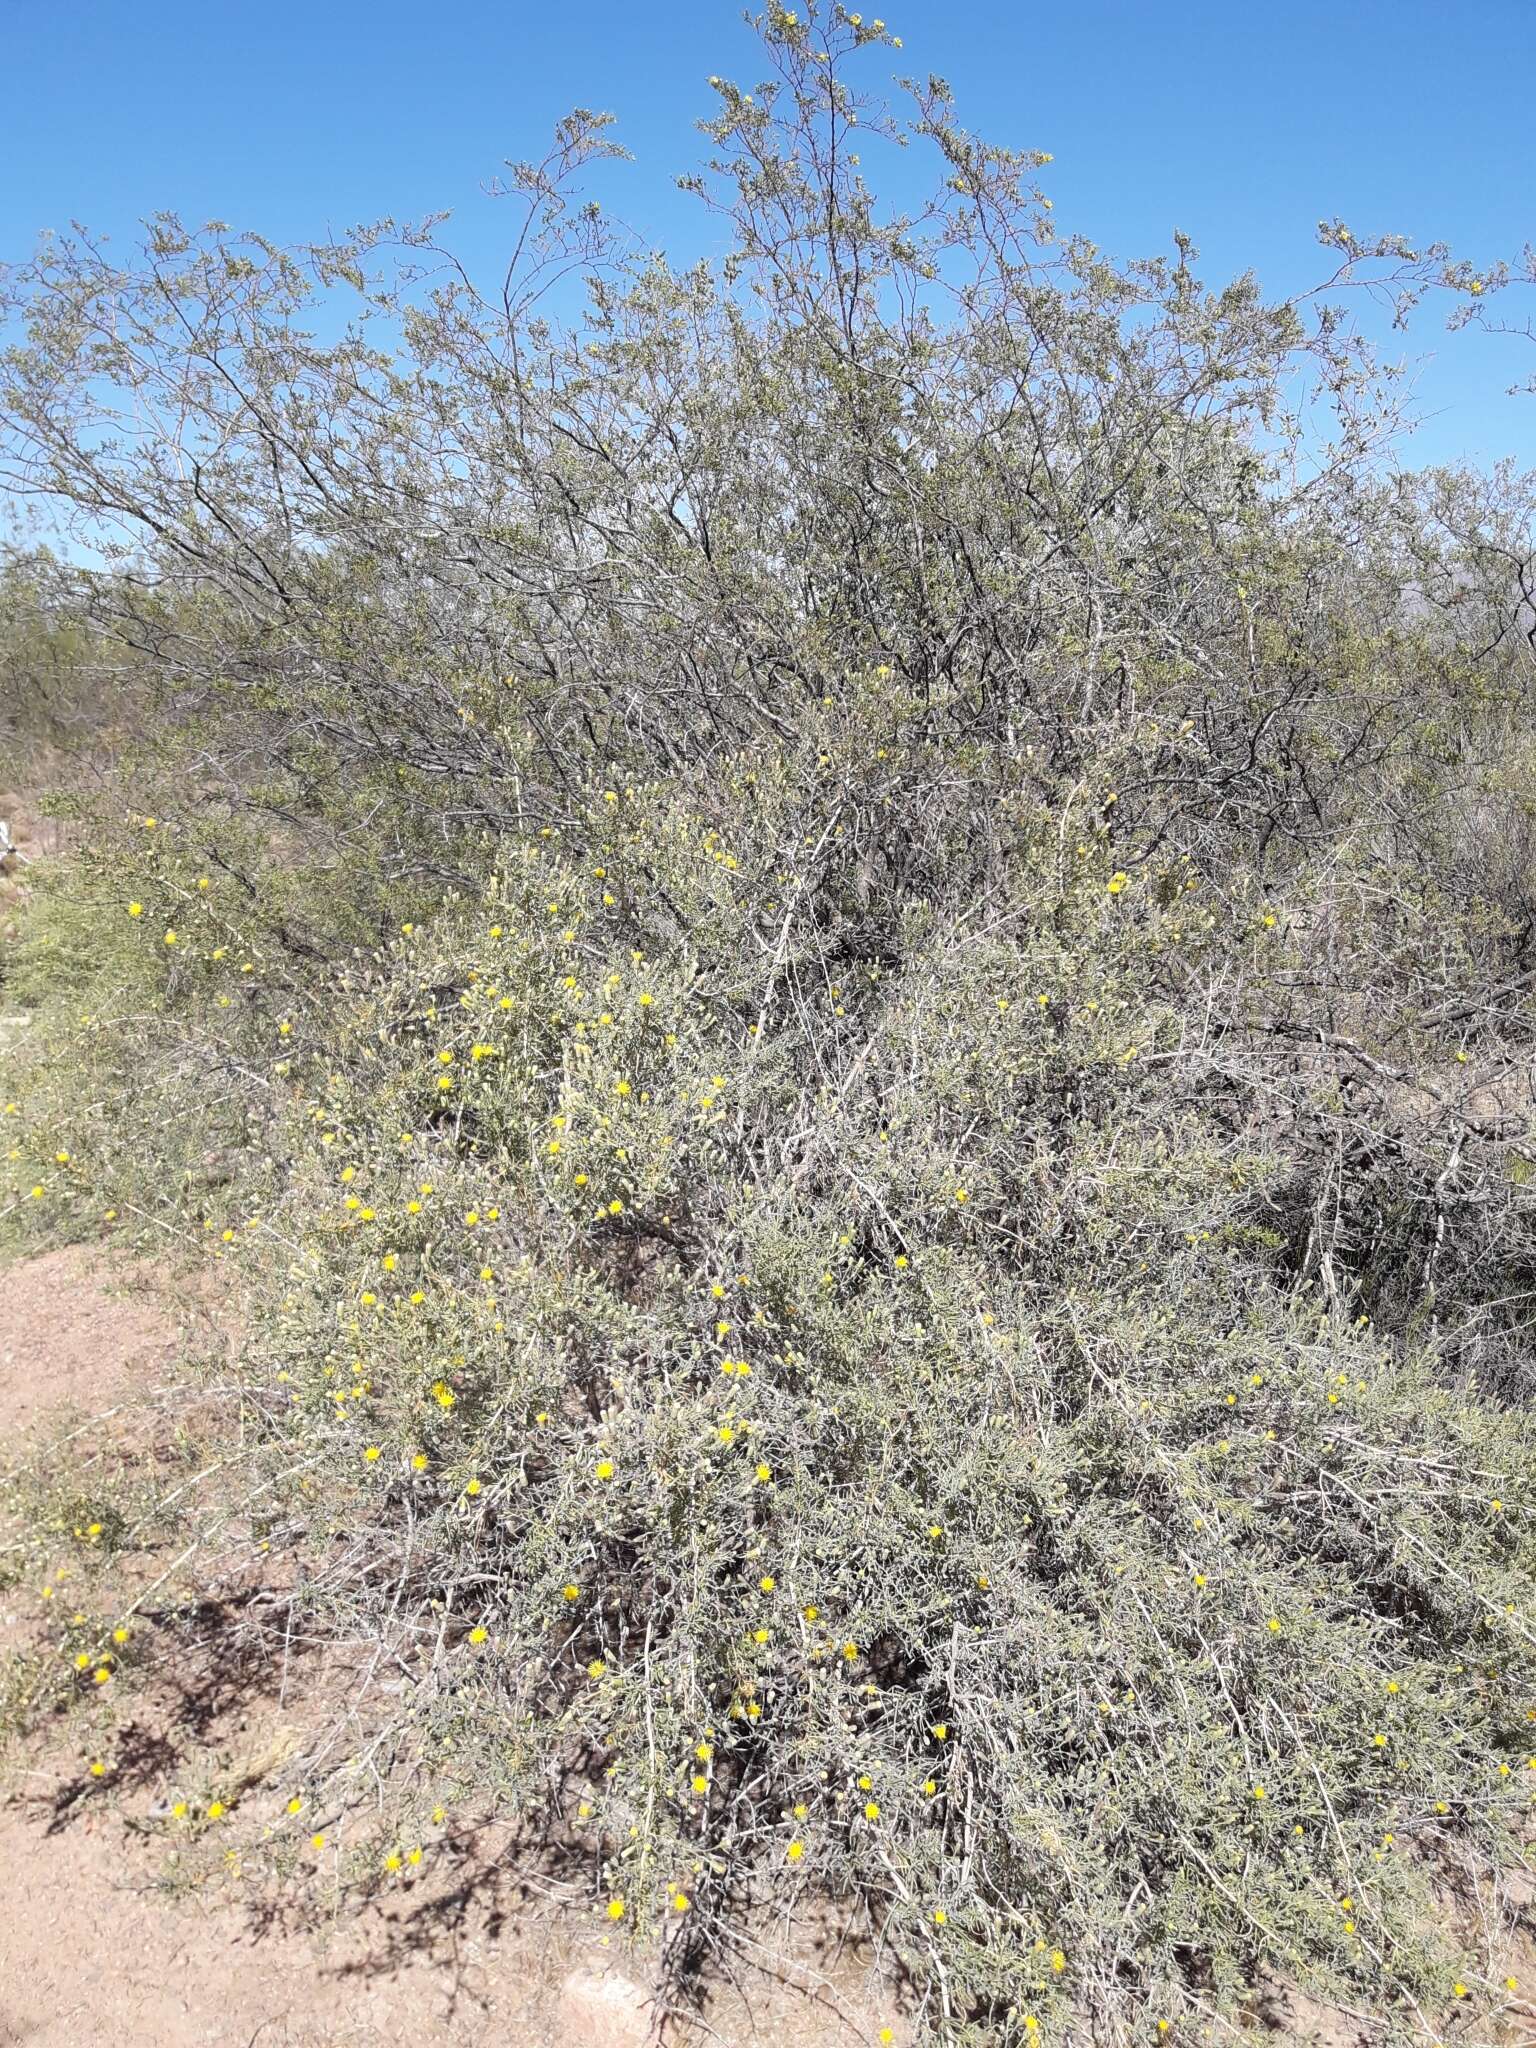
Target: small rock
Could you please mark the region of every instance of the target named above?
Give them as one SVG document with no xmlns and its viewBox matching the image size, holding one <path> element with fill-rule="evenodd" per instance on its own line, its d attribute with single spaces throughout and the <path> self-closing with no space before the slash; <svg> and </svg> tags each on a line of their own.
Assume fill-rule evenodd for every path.
<svg viewBox="0 0 1536 2048">
<path fill-rule="evenodd" d="M 570 2048 L 641 2048 L 652 2039 L 652 2010 L 644 1987 L 615 1972 L 576 1969 L 567 1977 L 561 1991 L 560 2008 Z"/>
</svg>

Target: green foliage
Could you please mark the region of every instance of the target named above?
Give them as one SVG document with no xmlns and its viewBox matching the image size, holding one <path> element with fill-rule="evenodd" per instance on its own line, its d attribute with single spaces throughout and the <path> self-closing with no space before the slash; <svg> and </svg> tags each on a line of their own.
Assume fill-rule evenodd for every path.
<svg viewBox="0 0 1536 2048">
<path fill-rule="evenodd" d="M 605 1886 L 642 1928 L 674 1918 L 681 1889 L 694 1939 L 722 1938 L 742 1901 L 824 1888 L 875 1897 L 900 1951 L 921 1964 L 939 2032 L 992 2041 L 1080 2010 L 1181 2009 L 1181 1983 L 1238 2002 L 1258 1970 L 1296 1972 L 1345 2000 L 1438 2001 L 1455 1964 L 1428 1940 L 1433 1869 L 1456 1837 L 1503 1861 L 1524 1811 L 1532 1447 L 1529 1423 L 1437 1388 L 1427 1360 L 1286 1286 L 1269 1217 L 1284 1161 L 1232 1130 L 1218 1095 L 1168 1081 L 1182 1026 L 1166 994 L 1168 952 L 1187 908 L 1152 881 L 1110 893 L 1101 863 L 1060 859 L 1059 820 L 1032 815 L 1009 850 L 1007 935 L 926 919 L 900 963 L 785 974 L 766 937 L 803 878 L 722 865 L 727 836 L 668 805 L 625 797 L 585 851 L 533 850 L 487 884 L 484 903 L 410 934 L 339 1018 L 302 1110 L 292 1186 L 251 1266 L 275 1471 L 300 1475 L 308 1618 L 341 1638 L 378 1632 L 414 1683 L 399 1716 L 448 1777 L 597 1836 Z M 736 965 L 707 973 L 693 943 L 657 943 L 672 918 Z"/>
<path fill-rule="evenodd" d="M 0 556 L 0 764 L 0 786 L 12 792 L 69 752 L 78 766 L 93 743 L 132 714 L 132 697 L 102 644 L 66 602 L 67 576 L 46 552 Z"/>
<path fill-rule="evenodd" d="M 1199 284 L 1192 254 L 1120 270 L 1056 230 L 1033 178 L 1046 162 L 976 143 L 930 80 L 903 131 L 846 82 L 884 28 L 803 11 L 762 24 L 775 85 L 720 94 L 701 191 L 726 213 L 734 251 L 718 275 L 632 262 L 568 190 L 603 124 L 573 116 L 548 163 L 519 171 L 532 237 L 503 297 L 421 282 L 433 231 L 380 229 L 300 254 L 159 220 L 136 269 L 63 239 L 9 284 L 29 335 L 0 365 L 11 444 L 87 522 L 137 521 L 137 551 L 80 574 L 50 616 L 106 635 L 155 715 L 98 801 L 74 801 L 78 851 L 37 880 L 3 988 L 28 1024 L 6 1082 L 4 1230 L 204 1247 L 238 1296 L 245 1357 L 213 1484 L 124 1525 L 216 1576 L 230 1544 L 272 1574 L 271 1639 L 369 1644 L 371 1680 L 291 1774 L 369 1829 L 363 1886 L 427 1791 L 483 1799 L 586 1846 L 594 1909 L 661 1938 L 677 1980 L 725 1951 L 740 1915 L 821 1892 L 865 1901 L 912 1972 L 918 2025 L 954 2044 L 1252 2015 L 1263 1983 L 1288 1978 L 1412 2033 L 1478 1973 L 1448 1899 L 1458 1867 L 1499 1878 L 1523 1858 L 1531 1701 L 1533 1176 L 1530 642 L 1520 633 L 1530 494 L 1516 479 L 1392 478 L 1370 461 L 1384 379 L 1342 320 Z M 881 217 L 848 140 L 932 145 L 944 184 L 920 223 Z M 593 271 L 584 325 L 564 332 L 538 314 L 538 280 L 571 260 Z M 196 498 L 175 445 L 108 429 L 126 415 L 196 421 Z M 316 341 L 350 292 L 390 345 Z M 1298 424 L 1324 405 L 1338 429 L 1324 450 Z"/>
</svg>

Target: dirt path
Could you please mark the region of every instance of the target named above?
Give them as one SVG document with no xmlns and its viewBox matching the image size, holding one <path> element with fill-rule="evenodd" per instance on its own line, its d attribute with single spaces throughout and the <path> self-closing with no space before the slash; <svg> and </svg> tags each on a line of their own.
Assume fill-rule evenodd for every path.
<svg viewBox="0 0 1536 2048">
<path fill-rule="evenodd" d="M 252 1897 L 235 1870 L 200 1870 L 197 1887 L 167 1894 L 167 1841 L 146 1819 L 169 1796 L 187 1736 L 169 1731 L 163 1782 L 139 1780 L 120 1796 L 94 1788 L 74 1745 L 40 1745 L 0 1798 L 0 2048 L 70 2048 L 97 2039 L 121 2048 L 385 2048 L 629 2048 L 647 2038 L 646 1988 L 590 1919 L 484 1832 L 436 1842 L 417 1877 L 362 1911 L 344 1893 L 328 1908 L 321 1881 L 290 1901 Z M 178 1332 L 153 1301 L 121 1288 L 83 1253 L 62 1251 L 0 1271 L 0 1442 L 14 1450 L 58 1408 L 115 1413 L 107 1428 L 132 1439 L 136 1406 L 172 1378 Z M 865 1969 L 848 1959 L 827 1964 L 802 1940 L 795 1961 L 722 1992 L 708 2010 L 709 2029 L 676 2036 L 734 2048 L 856 2048 L 899 2020 Z M 200 1744 L 227 1755 L 272 1736 L 260 1712 L 233 1700 L 197 1733 Z M 38 1628 L 38 1589 L 27 1584 L 0 1594 L 0 1642 Z"/>
</svg>

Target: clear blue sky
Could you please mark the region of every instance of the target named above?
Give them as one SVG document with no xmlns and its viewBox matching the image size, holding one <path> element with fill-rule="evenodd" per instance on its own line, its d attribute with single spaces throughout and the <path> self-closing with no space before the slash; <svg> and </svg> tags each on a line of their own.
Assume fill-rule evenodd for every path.
<svg viewBox="0 0 1536 2048">
<path fill-rule="evenodd" d="M 479 189 L 506 157 L 537 153 L 554 119 L 576 103 L 613 111 L 637 162 L 604 178 L 603 191 L 652 243 L 683 259 L 712 248 L 712 225 L 670 182 L 694 157 L 710 71 L 749 81 L 753 45 L 730 0 L 677 0 L 670 7 L 597 0 L 551 7 L 484 0 L 265 0 L 0 0 L 0 258 L 23 256 L 39 229 L 78 219 L 119 236 L 159 207 L 298 240 L 380 215 L 453 209 L 453 243 L 476 264 L 492 262 L 510 218 Z M 1325 274 L 1312 232 L 1319 216 L 1340 214 L 1358 234 L 1382 228 L 1446 240 L 1479 263 L 1514 254 L 1536 235 L 1536 166 L 1527 76 L 1536 0 L 1057 0 L 889 0 L 888 26 L 904 37 L 903 64 L 950 80 L 965 124 L 1006 142 L 1055 152 L 1047 178 L 1058 222 L 1123 257 L 1165 249 L 1175 225 L 1194 236 L 1213 282 L 1251 266 L 1271 293 L 1290 291 Z M 1421 314 L 1407 351 L 1430 358 L 1417 389 L 1432 418 L 1416 441 L 1419 460 L 1511 455 L 1536 466 L 1536 398 L 1505 399 L 1504 386 L 1536 371 L 1536 346 L 1444 334 L 1438 316 Z M 876 51 L 866 78 L 893 67 Z"/>
</svg>

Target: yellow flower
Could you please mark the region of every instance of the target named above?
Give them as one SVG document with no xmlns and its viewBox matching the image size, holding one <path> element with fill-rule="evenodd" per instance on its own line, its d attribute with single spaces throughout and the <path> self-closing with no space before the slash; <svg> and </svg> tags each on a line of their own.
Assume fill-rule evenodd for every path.
<svg viewBox="0 0 1536 2048">
<path fill-rule="evenodd" d="M 1108 881 L 1106 885 L 1108 893 L 1115 894 L 1122 892 L 1127 885 L 1130 878 L 1124 871 L 1117 871 Z"/>
<path fill-rule="evenodd" d="M 1265 1787 L 1261 1784 L 1255 1784 L 1252 1789 L 1252 1795 L 1255 1800 L 1262 1800 L 1267 1796 Z"/>
<path fill-rule="evenodd" d="M 617 1921 L 624 1917 L 626 1910 L 626 1902 L 620 1897 L 615 1897 L 608 1902 L 607 1913 L 610 1920 Z"/>
<path fill-rule="evenodd" d="M 681 1914 L 690 1911 L 692 1903 L 688 1896 L 680 1890 L 673 1899 L 674 1910 Z"/>
<path fill-rule="evenodd" d="M 484 1626 L 478 1625 L 469 1632 L 469 1639 L 470 1643 L 478 1646 L 484 1643 L 488 1638 L 488 1631 Z"/>
<path fill-rule="evenodd" d="M 786 1850 L 787 1859 L 791 1862 L 797 1862 L 802 1859 L 804 1852 L 804 1844 L 797 1839 L 791 1841 Z"/>
<path fill-rule="evenodd" d="M 128 906 L 128 915 L 132 918 L 137 918 L 142 915 L 144 906 L 138 901 L 131 901 Z"/>
<path fill-rule="evenodd" d="M 597 1463 L 594 1469 L 597 1478 L 602 1481 L 610 1480 L 613 1476 L 614 1468 L 612 1460 L 604 1459 Z"/>
</svg>

